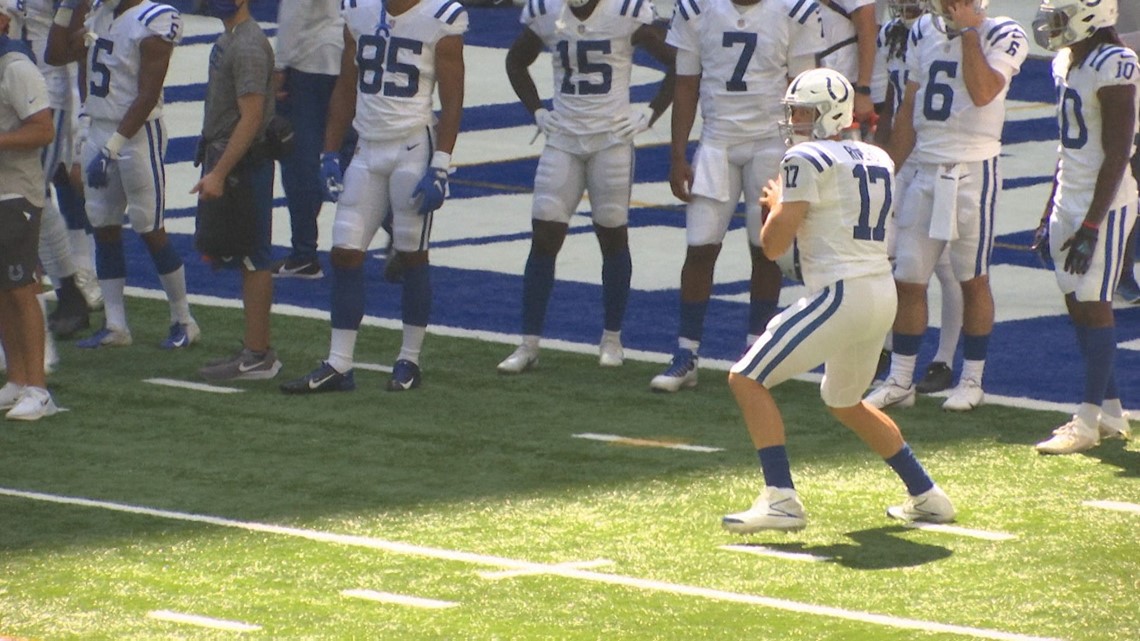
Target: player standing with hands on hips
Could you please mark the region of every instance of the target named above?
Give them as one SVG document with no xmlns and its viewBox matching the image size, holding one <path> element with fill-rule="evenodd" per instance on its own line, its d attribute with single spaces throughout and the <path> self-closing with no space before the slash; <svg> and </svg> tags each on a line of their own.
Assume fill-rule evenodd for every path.
<svg viewBox="0 0 1140 641">
<path fill-rule="evenodd" d="M 776 316 L 749 350 L 730 370 L 729 381 L 760 459 L 766 486 L 749 510 L 723 517 L 723 527 L 738 534 L 768 529 L 793 530 L 806 526 L 804 511 L 792 482 L 783 419 L 769 389 L 824 364 L 821 396 L 831 413 L 882 457 L 905 483 L 909 495 L 903 504 L 887 509 L 890 516 L 908 521 L 950 522 L 956 513 L 945 493 L 935 485 L 904 440 L 896 424 L 881 411 L 860 400 L 875 373 L 882 340 L 896 313 L 896 294 L 887 253 L 885 224 L 893 209 L 892 180 L 895 166 L 884 150 L 866 143 L 841 140 L 840 133 L 853 123 L 854 88 L 841 74 L 827 68 L 803 72 L 790 84 L 783 102 L 787 114 L 782 126 L 792 146 L 783 157 L 779 179 L 769 182 L 762 201 L 769 211 L 761 233 L 761 247 L 769 257 L 779 257 L 796 242 L 799 249 L 801 272 L 809 293 Z"/>
<path fill-rule="evenodd" d="M 1137 184 L 1129 169 L 1129 160 L 1135 152 L 1140 75 L 1136 52 L 1123 46 L 1113 27 L 1117 17 L 1117 0 L 1044 0 L 1034 22 L 1034 33 L 1039 45 L 1058 52 L 1051 67 L 1059 98 L 1060 154 L 1053 190 L 1037 235 L 1036 248 L 1052 260 L 1085 364 L 1083 400 L 1072 420 L 1057 428 L 1051 437 L 1035 446 L 1043 454 L 1071 454 L 1097 446 L 1102 437 L 1128 438 L 1130 431 L 1117 388 L 1115 372 L 1116 339 L 1112 300 L 1121 271 L 1122 250 L 1137 219 Z"/>
</svg>

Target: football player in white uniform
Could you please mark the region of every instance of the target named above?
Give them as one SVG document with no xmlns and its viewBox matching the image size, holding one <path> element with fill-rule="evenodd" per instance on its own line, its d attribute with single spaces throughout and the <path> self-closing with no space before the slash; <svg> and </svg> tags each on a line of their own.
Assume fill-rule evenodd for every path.
<svg viewBox="0 0 1140 641">
<path fill-rule="evenodd" d="M 1055 430 L 1051 437 L 1035 447 L 1044 454 L 1069 454 L 1095 447 L 1102 437 L 1125 437 L 1131 434 L 1116 385 L 1115 366 L 1116 343 L 1112 299 L 1120 271 L 1124 244 L 1137 219 L 1137 184 L 1129 169 L 1129 160 L 1134 153 L 1140 95 L 1140 64 L 1134 51 L 1122 45 L 1113 27 L 1117 17 L 1117 0 L 1043 0 L 1033 27 L 1039 45 L 1058 52 L 1051 67 L 1058 95 L 1059 159 L 1053 190 L 1038 235 L 1038 248 L 1051 257 L 1085 364 L 1083 401 L 1070 421 Z"/>
<path fill-rule="evenodd" d="M 1133 230 L 1126 243 L 1120 281 L 1117 287 L 1115 299 L 1129 304 L 1140 304 L 1140 285 L 1137 281 L 1135 273 L 1135 254 L 1138 242 L 1138 227 L 1134 226 Z M 1119 12 L 1116 29 L 1123 44 L 1136 52 L 1140 52 L 1140 3 L 1126 2 L 1118 5 Z M 1131 165 L 1133 175 L 1140 183 L 1140 150 L 1133 156 Z"/>
<path fill-rule="evenodd" d="M 894 115 L 901 104 L 907 79 L 905 59 L 910 29 L 925 11 L 922 0 L 891 0 L 888 4 L 892 17 L 881 29 L 877 40 L 878 54 L 876 68 L 883 68 L 888 79 L 883 88 L 884 94 L 876 96 L 876 104 L 881 105 L 875 136 L 875 143 L 886 148 L 889 144 Z M 941 297 L 941 322 L 938 348 L 922 379 L 915 384 L 916 392 L 922 394 L 935 393 L 949 388 L 953 381 L 952 363 L 962 329 L 963 298 L 961 290 L 950 263 L 950 253 L 948 248 L 943 251 L 933 271 L 938 280 Z M 906 178 L 910 175 L 905 164 L 898 173 L 895 183 L 896 194 L 902 194 L 907 187 Z M 895 221 L 893 217 L 888 221 L 889 252 L 894 257 L 897 234 L 894 228 Z M 892 338 L 888 335 L 888 348 Z"/>
<path fill-rule="evenodd" d="M 816 56 L 824 49 L 818 5 L 815 1 L 779 0 L 678 0 L 666 41 L 677 49 L 676 64 L 677 76 L 673 107 L 670 181 L 673 194 L 686 203 L 686 256 L 681 275 L 680 328 L 677 349 L 667 369 L 649 383 L 654 391 L 672 392 L 697 385 L 697 356 L 712 287 L 714 267 L 732 217 L 743 192 L 752 265 L 748 341 L 753 342 L 777 311 L 781 277 L 780 269 L 765 256 L 758 245 L 761 213 L 759 199 L 764 183 L 776 175 L 785 149 L 777 124 L 781 116 L 779 102 L 790 78 L 815 66 Z M 699 146 L 691 165 L 687 157 L 687 146 L 699 103 L 703 120 Z"/>
<path fill-rule="evenodd" d="M 875 0 L 820 0 L 823 32 L 827 47 L 819 56 L 819 66 L 834 69 L 842 73 L 855 87 L 856 95 L 854 110 L 855 122 L 870 125 L 874 117 L 874 104 L 872 100 L 872 88 L 876 55 L 876 37 L 878 33 L 878 25 Z"/>
<path fill-rule="evenodd" d="M 892 364 L 887 380 L 866 399 L 878 408 L 913 405 L 915 392 L 913 377 L 916 359 L 927 324 L 927 285 L 941 254 L 949 244 L 951 266 L 963 292 L 964 366 L 957 385 L 943 405 L 944 410 L 969 411 L 983 403 L 982 376 L 995 312 L 988 274 L 992 246 L 994 214 L 1001 181 L 998 166 L 1006 97 L 1011 77 L 1017 73 L 1029 50 L 1024 30 L 1012 19 L 987 17 L 984 10 L 989 0 L 929 0 L 930 13 L 921 17 L 912 28 L 906 58 L 908 74 L 903 100 L 894 120 L 889 149 L 893 160 L 908 173 L 898 208 L 895 276 L 899 291 L 899 310 L 894 326 Z"/>
<path fill-rule="evenodd" d="M 865 143 L 840 139 L 840 133 L 852 124 L 854 89 L 844 76 L 831 69 L 815 69 L 801 74 L 789 85 L 784 102 L 787 114 L 782 124 L 791 146 L 782 160 L 780 178 L 769 182 L 763 200 L 769 211 L 761 233 L 762 250 L 772 258 L 783 255 L 795 241 L 799 250 L 801 274 L 810 292 L 775 317 L 762 335 L 730 370 L 729 382 L 757 451 L 765 481 L 762 492 L 749 510 L 723 517 L 722 526 L 735 533 L 749 533 L 764 529 L 791 530 L 805 527 L 805 516 L 791 477 L 783 418 L 769 390 L 792 377 L 824 364 L 820 395 L 832 414 L 886 460 L 905 484 L 909 495 L 903 504 L 887 509 L 891 516 L 909 521 L 949 522 L 956 514 L 944 492 L 934 484 L 889 417 L 860 399 L 873 378 L 882 338 L 895 317 L 896 297 L 886 245 L 886 225 L 893 208 L 893 163 L 885 150 Z"/>
<path fill-rule="evenodd" d="M 162 117 L 162 88 L 173 50 L 182 37 L 182 19 L 175 7 L 146 0 L 99 0 L 88 10 L 85 0 L 62 0 L 49 33 L 46 57 L 49 64 L 62 65 L 87 57 L 85 111 L 92 121 L 82 151 L 87 209 L 96 237 L 96 267 L 105 303 L 106 327 L 76 344 L 85 348 L 128 345 L 133 341 L 127 322 L 124 295 L 126 264 L 122 236 L 123 212 L 147 246 L 170 306 L 171 320 L 168 336 L 160 343 L 163 349 L 185 348 L 198 340 L 200 331 L 188 308 L 184 265 L 164 230 L 166 129 Z"/>
<path fill-rule="evenodd" d="M 522 11 L 521 22 L 526 26 L 507 54 L 506 69 L 514 90 L 547 138 L 537 169 L 532 210 L 532 243 L 523 276 L 522 344 L 497 366 L 500 373 L 521 373 L 538 363 L 539 342 L 555 274 L 555 262 L 584 191 L 589 194 L 595 233 L 601 250 L 604 320 L 599 359 L 600 366 L 620 366 L 624 360 L 620 335 L 629 293 L 632 266 L 628 238 L 629 203 L 632 178 L 634 136 L 648 128 L 668 106 L 672 98 L 672 49 L 665 44 L 665 28 L 654 24 L 656 15 L 651 1 L 645 0 L 531 0 Z M 650 105 L 635 109 L 630 104 L 630 78 L 635 48 L 642 47 L 670 69 Z M 554 71 L 553 110 L 545 109 L 528 69 L 545 47 L 551 51 Z"/>
<path fill-rule="evenodd" d="M 364 309 L 363 264 L 365 253 L 390 208 L 393 215 L 393 244 L 404 268 L 402 305 L 403 343 L 387 386 L 388 391 L 410 390 L 421 385 L 420 353 L 432 307 L 427 246 L 434 212 L 444 203 L 451 158 L 462 114 L 464 81 L 463 36 L 469 24 L 466 9 L 457 0 L 342 0 L 345 40 L 341 71 L 330 106 L 321 166 L 328 197 L 338 202 L 333 228 L 331 315 L 331 339 L 328 359 L 309 374 L 280 386 L 288 394 L 354 390 L 353 359 L 357 335 Z M 350 123 L 361 137 L 354 156 L 342 178 L 339 165 L 339 150 Z M 441 108 L 437 126 L 431 104 L 437 87 Z"/>
<path fill-rule="evenodd" d="M 47 82 L 56 137 L 46 149 L 43 157 L 48 197 L 45 203 L 41 223 L 40 261 L 57 288 L 58 305 L 48 318 L 49 326 L 57 336 L 67 337 L 89 326 L 89 307 L 101 307 L 102 297 L 95 277 L 88 223 L 81 198 L 68 180 L 55 180 L 65 175 L 72 162 L 74 121 L 77 117 L 77 62 L 56 68 L 45 61 L 47 40 L 55 9 L 52 0 L 1 0 L 14 5 L 19 30 L 10 35 L 23 39 L 29 44 L 38 67 Z M 53 185 L 58 196 L 58 206 L 51 194 Z"/>
</svg>

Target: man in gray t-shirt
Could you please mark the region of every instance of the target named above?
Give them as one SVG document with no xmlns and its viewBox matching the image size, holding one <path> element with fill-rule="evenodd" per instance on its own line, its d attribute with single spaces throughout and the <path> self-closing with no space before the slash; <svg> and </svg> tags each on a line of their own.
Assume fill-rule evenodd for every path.
<svg viewBox="0 0 1140 641">
<path fill-rule="evenodd" d="M 199 250 L 218 267 L 228 266 L 241 268 L 245 317 L 243 348 L 230 359 L 201 368 L 198 373 L 207 380 L 270 379 L 282 368 L 270 343 L 270 312 L 273 290 L 270 268 L 273 173 L 273 161 L 266 156 L 264 136 L 274 112 L 272 81 L 274 63 L 272 47 L 257 22 L 249 15 L 248 0 L 209 0 L 213 14 L 222 18 L 225 29 L 211 50 L 203 127 L 203 176 L 191 191 L 199 194 L 196 242 Z"/>
<path fill-rule="evenodd" d="M 24 45 L 6 36 L 12 16 L 5 4 L 0 4 L 0 341 L 7 361 L 7 381 L 0 389 L 0 409 L 7 410 L 5 418 L 17 420 L 37 420 L 58 411 L 46 387 L 44 367 L 44 319 L 36 295 L 39 289 L 35 274 L 41 210 L 44 203 L 44 177 L 40 156 L 43 149 L 55 137 L 46 84 Z"/>
</svg>

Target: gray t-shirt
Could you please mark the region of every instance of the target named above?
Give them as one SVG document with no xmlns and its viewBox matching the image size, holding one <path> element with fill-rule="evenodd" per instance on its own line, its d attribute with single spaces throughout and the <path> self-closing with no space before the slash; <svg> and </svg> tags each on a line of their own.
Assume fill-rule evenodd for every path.
<svg viewBox="0 0 1140 641">
<path fill-rule="evenodd" d="M 249 94 L 259 94 L 265 96 L 264 118 L 257 138 L 260 139 L 274 113 L 275 103 L 272 87 L 272 77 L 274 66 L 274 55 L 269 41 L 255 20 L 249 19 L 239 24 L 219 37 L 210 54 L 209 73 L 204 113 L 203 134 L 206 140 L 211 142 L 228 139 L 239 121 L 238 98 Z"/>
<path fill-rule="evenodd" d="M 49 108 L 49 100 L 45 80 L 31 59 L 21 53 L 8 53 L 0 57 L 0 131 L 9 132 L 20 128 L 23 121 L 39 112 Z M 16 195 L 25 198 L 37 208 L 44 205 L 45 181 L 41 158 L 41 149 L 21 151 L 4 149 L 0 154 L 0 200 Z"/>
<path fill-rule="evenodd" d="M 1120 3 L 1118 21 L 1116 25 L 1116 29 L 1121 35 L 1126 45 L 1135 50 L 1140 50 L 1140 3 L 1135 0 L 1130 0 Z"/>
</svg>

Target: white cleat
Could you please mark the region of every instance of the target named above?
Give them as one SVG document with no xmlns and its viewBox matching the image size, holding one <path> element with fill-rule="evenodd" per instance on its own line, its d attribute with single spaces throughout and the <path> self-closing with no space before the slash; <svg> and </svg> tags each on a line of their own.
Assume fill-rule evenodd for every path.
<svg viewBox="0 0 1140 641">
<path fill-rule="evenodd" d="M 47 389 L 29 386 L 24 388 L 22 393 L 15 406 L 7 412 L 6 417 L 9 420 L 35 421 L 55 414 L 59 411 Z"/>
<path fill-rule="evenodd" d="M 954 521 L 956 512 L 949 498 L 942 489 L 935 485 L 931 489 L 916 496 L 909 496 L 902 505 L 887 507 L 887 513 L 890 517 L 908 522 L 949 523 Z"/>
<path fill-rule="evenodd" d="M 520 374 L 537 366 L 539 360 L 538 355 L 538 349 L 529 347 L 525 345 L 520 345 L 511 355 L 498 364 L 497 371 L 502 374 Z"/>
<path fill-rule="evenodd" d="M 1070 454 L 1082 452 L 1097 446 L 1100 441 L 1098 429 L 1088 425 L 1075 414 L 1071 420 L 1053 431 L 1053 435 L 1048 439 L 1039 443 L 1035 447 L 1039 453 L 1059 455 Z"/>
<path fill-rule="evenodd" d="M 125 328 L 119 328 L 108 326 L 98 331 L 92 335 L 76 342 L 77 347 L 85 349 L 97 349 L 103 347 L 123 347 L 130 346 L 133 341 L 130 331 Z"/>
<path fill-rule="evenodd" d="M 979 382 L 972 379 L 962 379 L 950 393 L 949 398 L 942 404 L 942 409 L 946 411 L 969 411 L 982 405 L 984 401 L 984 392 Z"/>
<path fill-rule="evenodd" d="M 619 367 L 623 365 L 624 359 L 624 352 L 620 340 L 615 338 L 603 338 L 599 346 L 599 366 L 604 367 Z"/>
<path fill-rule="evenodd" d="M 724 516 L 721 524 L 726 530 L 738 534 L 748 534 L 763 530 L 773 530 L 792 531 L 802 529 L 807 525 L 803 507 L 795 490 L 790 488 L 765 487 L 749 510 Z"/>
<path fill-rule="evenodd" d="M 0 410 L 8 410 L 15 406 L 23 392 L 25 386 L 19 385 L 10 381 L 0 387 Z"/>
<path fill-rule="evenodd" d="M 662 392 L 676 392 L 684 388 L 691 388 L 697 386 L 698 372 L 698 357 L 690 350 L 681 348 L 676 351 L 668 368 L 662 373 L 654 377 L 651 381 L 650 386 L 652 390 Z"/>
<path fill-rule="evenodd" d="M 864 402 L 878 409 L 886 409 L 892 407 L 906 408 L 915 405 L 916 392 L 913 384 L 904 387 L 893 378 L 889 378 L 865 398 Z"/>
<path fill-rule="evenodd" d="M 1129 422 L 1129 415 L 1126 411 L 1121 417 L 1114 417 L 1107 415 L 1102 412 L 1099 417 L 1098 428 L 1099 435 L 1102 440 L 1113 439 L 1130 440 L 1131 436 L 1131 428 Z"/>
<path fill-rule="evenodd" d="M 76 283 L 90 311 L 97 311 L 103 309 L 104 305 L 103 297 L 96 274 L 92 269 L 81 268 L 77 270 L 75 277 Z"/>
</svg>

